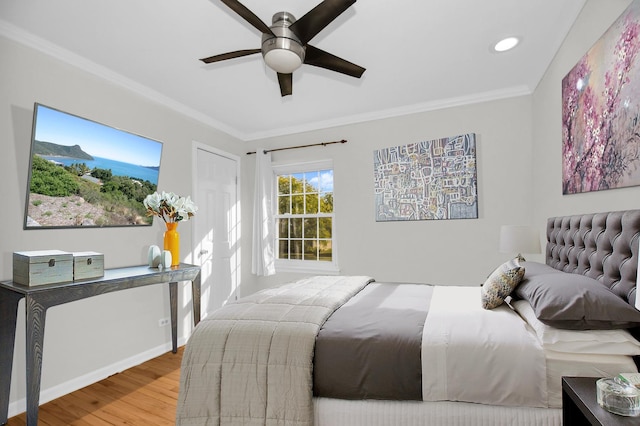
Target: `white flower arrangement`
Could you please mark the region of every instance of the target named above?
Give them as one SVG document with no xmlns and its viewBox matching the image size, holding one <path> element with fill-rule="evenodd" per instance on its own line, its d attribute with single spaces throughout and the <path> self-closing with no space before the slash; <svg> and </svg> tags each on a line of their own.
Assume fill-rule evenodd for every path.
<svg viewBox="0 0 640 426">
<path fill-rule="evenodd" d="M 150 194 L 144 199 L 143 203 L 147 210 L 147 216 L 159 216 L 167 223 L 173 222 L 186 221 L 194 215 L 198 209 L 189 196 L 185 197 L 181 197 L 172 192 L 163 192 L 160 194 L 157 192 Z"/>
</svg>

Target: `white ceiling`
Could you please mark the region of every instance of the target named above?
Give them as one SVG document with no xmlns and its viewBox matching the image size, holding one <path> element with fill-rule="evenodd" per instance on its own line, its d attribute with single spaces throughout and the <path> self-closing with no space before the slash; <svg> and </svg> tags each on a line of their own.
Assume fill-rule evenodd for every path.
<svg viewBox="0 0 640 426">
<path fill-rule="evenodd" d="M 244 140 L 287 134 L 451 106 L 531 93 L 539 82 L 586 0 L 362 0 L 357 2 L 310 41 L 311 45 L 367 68 L 361 80 L 305 64 L 293 73 L 293 96 L 281 97 L 275 72 L 265 66 L 259 54 L 212 64 L 204 64 L 197 59 L 234 50 L 260 48 L 261 34 L 218 0 L 1 0 L 0 5 L 0 34 L 24 43 L 113 81 Z M 321 0 L 242 0 L 243 4 L 269 25 L 274 12 L 287 11 L 300 18 Z M 493 43 L 508 35 L 519 35 L 523 42 L 513 51 L 500 54 L 489 51 Z"/>
</svg>

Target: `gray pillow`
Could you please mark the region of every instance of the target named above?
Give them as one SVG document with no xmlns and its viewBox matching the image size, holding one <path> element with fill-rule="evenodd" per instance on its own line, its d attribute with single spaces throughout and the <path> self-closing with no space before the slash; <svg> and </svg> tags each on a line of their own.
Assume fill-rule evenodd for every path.
<svg viewBox="0 0 640 426">
<path fill-rule="evenodd" d="M 563 329 L 585 330 L 592 329 L 616 329 L 640 326 L 640 312 L 632 306 L 609 290 L 605 285 L 596 280 L 582 275 L 562 272 L 560 274 L 553 272 L 528 275 L 529 266 L 521 283 L 515 288 L 513 295 L 517 298 L 527 300 L 532 307 L 538 319 L 547 325 Z"/>
<path fill-rule="evenodd" d="M 559 273 L 561 274 L 566 273 L 560 270 L 554 268 L 544 263 L 537 262 L 531 261 L 523 261 L 519 264 L 526 269 L 526 277 L 530 277 L 536 275 L 552 273 Z"/>
</svg>

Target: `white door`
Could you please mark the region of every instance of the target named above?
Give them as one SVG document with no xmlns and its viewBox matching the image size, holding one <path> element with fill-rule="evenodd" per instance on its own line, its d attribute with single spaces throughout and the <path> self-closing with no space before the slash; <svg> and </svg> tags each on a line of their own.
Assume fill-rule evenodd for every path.
<svg viewBox="0 0 640 426">
<path fill-rule="evenodd" d="M 237 184 L 239 159 L 200 144 L 194 146 L 195 178 L 194 187 L 195 201 L 199 209 L 194 218 L 194 246 L 193 250 L 195 263 L 201 266 L 201 305 L 203 319 L 210 312 L 237 298 L 239 266 L 239 201 Z"/>
</svg>

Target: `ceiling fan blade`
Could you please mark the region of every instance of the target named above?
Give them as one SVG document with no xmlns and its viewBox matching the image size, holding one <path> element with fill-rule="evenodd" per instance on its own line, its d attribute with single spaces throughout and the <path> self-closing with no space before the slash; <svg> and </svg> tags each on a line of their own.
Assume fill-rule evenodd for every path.
<svg viewBox="0 0 640 426">
<path fill-rule="evenodd" d="M 283 97 L 292 94 L 292 75 L 291 73 L 287 74 L 277 73 L 282 98 Z"/>
<path fill-rule="evenodd" d="M 289 28 L 301 41 L 304 46 L 307 43 L 324 28 L 353 4 L 357 0 L 325 0 L 292 24 Z"/>
<path fill-rule="evenodd" d="M 304 63 L 315 66 L 327 69 L 358 78 L 360 78 L 366 69 L 343 59 L 307 44 Z"/>
<path fill-rule="evenodd" d="M 221 1 L 262 33 L 274 35 L 271 29 L 259 18 L 245 6 L 236 0 L 221 0 Z"/>
<path fill-rule="evenodd" d="M 215 55 L 210 57 L 199 59 L 205 63 L 211 63 L 245 56 L 261 52 L 261 49 L 249 49 L 247 50 L 242 50 L 230 52 L 222 54 Z"/>
</svg>

